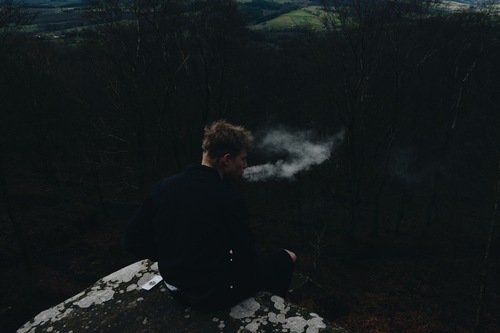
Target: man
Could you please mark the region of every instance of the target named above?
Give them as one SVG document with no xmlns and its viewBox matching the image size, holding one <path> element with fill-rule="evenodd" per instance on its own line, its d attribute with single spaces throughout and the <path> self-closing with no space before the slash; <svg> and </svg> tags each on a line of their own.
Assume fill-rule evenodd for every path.
<svg viewBox="0 0 500 333">
<path fill-rule="evenodd" d="M 241 193 L 231 186 L 230 182 L 241 177 L 247 165 L 247 154 L 253 147 L 253 136 L 249 131 L 221 120 L 205 128 L 205 133 L 202 144 L 203 155 L 201 165 L 190 166 L 183 172 L 165 179 L 154 185 L 144 202 L 132 220 L 126 235 L 125 245 L 128 250 L 137 256 L 158 261 L 160 272 L 173 297 L 185 305 L 205 309 L 218 309 L 231 306 L 264 289 L 284 297 L 288 289 L 296 257 L 293 252 L 282 249 L 264 255 L 255 251 L 253 235 L 248 228 L 248 215 L 246 203 Z"/>
</svg>

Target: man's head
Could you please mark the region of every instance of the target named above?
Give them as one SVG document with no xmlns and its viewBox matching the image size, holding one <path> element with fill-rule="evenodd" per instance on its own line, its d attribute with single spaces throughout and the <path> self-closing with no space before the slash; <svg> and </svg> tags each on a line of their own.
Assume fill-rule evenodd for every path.
<svg viewBox="0 0 500 333">
<path fill-rule="evenodd" d="M 233 125 L 223 120 L 218 120 L 205 128 L 205 134 L 202 142 L 203 158 L 203 164 L 216 168 L 221 177 L 237 178 L 241 176 L 247 165 L 246 160 L 247 153 L 253 149 L 253 137 L 250 131 L 245 130 L 243 127 Z"/>
</svg>

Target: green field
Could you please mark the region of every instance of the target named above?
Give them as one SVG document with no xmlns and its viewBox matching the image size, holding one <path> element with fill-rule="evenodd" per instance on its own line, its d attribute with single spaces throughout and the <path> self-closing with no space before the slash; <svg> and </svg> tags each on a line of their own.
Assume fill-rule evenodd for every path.
<svg viewBox="0 0 500 333">
<path fill-rule="evenodd" d="M 273 0 L 275 1 L 271 1 L 279 4 L 290 3 L 295 3 L 295 4 L 299 3 L 303 3 L 306 1 L 300 0 Z"/>
<path fill-rule="evenodd" d="M 301 4 L 307 2 L 304 0 L 269 0 L 268 2 L 276 3 L 279 4 L 290 3 L 297 4 Z M 237 0 L 238 3 L 250 3 L 254 0 Z"/>
<path fill-rule="evenodd" d="M 486 10 L 490 9 L 494 12 L 498 13 L 500 9 L 500 5 L 497 1 L 490 4 L 488 3 L 483 4 L 473 5 L 459 1 L 446 0 L 438 4 L 437 8 L 444 11 L 464 11 L 471 10 L 475 11 L 482 10 Z"/>
<path fill-rule="evenodd" d="M 323 25 L 320 19 L 321 12 L 321 8 L 318 6 L 310 6 L 295 10 L 290 12 L 279 16 L 270 20 L 251 26 L 250 28 L 258 30 L 268 29 L 271 30 L 276 30 L 293 29 L 302 26 L 309 26 L 315 29 L 322 29 Z"/>
</svg>

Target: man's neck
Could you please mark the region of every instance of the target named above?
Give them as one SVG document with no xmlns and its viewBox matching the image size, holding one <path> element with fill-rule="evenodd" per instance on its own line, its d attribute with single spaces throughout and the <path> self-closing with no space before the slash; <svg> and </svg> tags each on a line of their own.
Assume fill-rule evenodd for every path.
<svg viewBox="0 0 500 333">
<path fill-rule="evenodd" d="M 201 165 L 215 169 L 218 173 L 221 179 L 222 179 L 224 174 L 223 173 L 222 169 L 213 164 L 210 159 L 206 153 L 204 153 L 202 157 Z"/>
</svg>

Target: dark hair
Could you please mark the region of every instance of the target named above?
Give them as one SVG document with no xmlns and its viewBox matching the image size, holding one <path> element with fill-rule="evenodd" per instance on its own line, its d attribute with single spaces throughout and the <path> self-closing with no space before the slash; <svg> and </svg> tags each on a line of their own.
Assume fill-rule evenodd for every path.
<svg viewBox="0 0 500 333">
<path fill-rule="evenodd" d="M 204 137 L 202 143 L 202 150 L 207 153 L 210 159 L 215 162 L 219 158 L 226 154 L 230 154 L 236 156 L 244 149 L 248 151 L 253 150 L 254 139 L 252 133 L 241 126 L 237 126 L 229 123 L 224 120 L 219 120 L 204 128 Z"/>
</svg>

